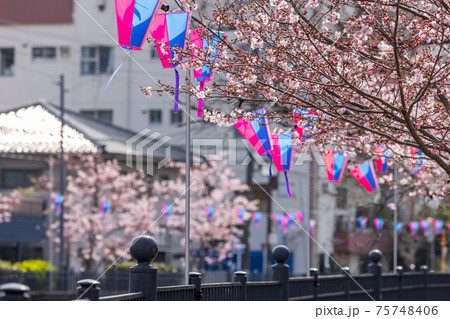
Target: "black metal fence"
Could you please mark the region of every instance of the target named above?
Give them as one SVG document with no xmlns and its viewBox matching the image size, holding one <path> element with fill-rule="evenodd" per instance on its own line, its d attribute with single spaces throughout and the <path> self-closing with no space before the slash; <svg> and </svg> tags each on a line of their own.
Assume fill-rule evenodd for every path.
<svg viewBox="0 0 450 319">
<path fill-rule="evenodd" d="M 379 262 L 383 254 L 377 250 L 370 251 L 369 273 L 351 276 L 349 268 L 343 268 L 340 275 L 319 276 L 317 269 L 311 269 L 308 277 L 289 277 L 289 266 L 285 264 L 291 254 L 286 246 L 278 246 L 274 248 L 272 255 L 277 263 L 272 266 L 271 281 L 252 282 L 248 280 L 248 274 L 242 271 L 235 272 L 231 282 L 213 283 L 203 283 L 201 274 L 193 272 L 189 274 L 189 285 L 181 285 L 158 287 L 158 280 L 157 269 L 150 265 L 157 253 L 157 244 L 150 236 L 141 236 L 132 243 L 131 254 L 137 261 L 137 265 L 131 267 L 128 275 L 129 283 L 127 293 L 105 296 L 101 296 L 101 282 L 91 279 L 84 279 L 77 282 L 78 299 L 82 299 L 106 301 L 138 301 L 143 300 L 176 301 L 285 301 L 319 300 L 326 301 L 364 301 L 369 300 L 398 301 L 405 300 L 409 301 L 450 300 L 450 274 L 428 272 L 426 266 L 422 266 L 419 272 L 403 273 L 402 268 L 398 267 L 396 273 L 382 274 L 382 268 Z M 0 286 L 0 300 L 29 300 L 29 287 L 18 283 L 10 283 Z"/>
<path fill-rule="evenodd" d="M 79 280 L 91 278 L 96 279 L 100 282 L 101 287 L 101 295 L 122 293 L 128 291 L 129 281 L 129 272 L 112 268 L 104 273 L 75 272 L 71 271 L 65 272 L 57 272 L 53 271 L 43 272 L 0 271 L 0 284 L 4 283 L 13 282 L 20 283 L 28 286 L 33 291 L 75 291 Z M 184 284 L 184 273 L 177 273 L 164 272 L 157 275 L 157 287 L 170 286 L 176 286 Z M 202 273 L 202 281 L 205 283 L 231 282 L 233 277 L 233 271 L 206 271 Z M 256 281 L 263 281 L 266 277 L 259 273 L 249 273 L 249 279 Z M 60 285 L 61 281 L 65 284 Z"/>
</svg>

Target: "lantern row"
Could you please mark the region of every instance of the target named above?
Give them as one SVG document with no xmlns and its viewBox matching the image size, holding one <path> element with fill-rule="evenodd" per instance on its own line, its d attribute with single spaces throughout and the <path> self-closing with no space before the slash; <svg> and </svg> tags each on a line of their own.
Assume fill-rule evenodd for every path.
<svg viewBox="0 0 450 319">
<path fill-rule="evenodd" d="M 291 229 L 296 230 L 296 224 L 300 226 L 299 224 L 304 222 L 304 216 L 302 211 L 296 211 L 298 212 L 293 212 L 286 214 L 273 214 L 273 218 L 277 226 L 282 229 L 282 232 L 285 236 L 288 232 L 289 224 Z M 313 237 L 315 234 L 315 229 L 317 225 L 317 221 L 314 219 L 310 219 L 309 224 L 309 234 Z"/>
<path fill-rule="evenodd" d="M 272 215 L 277 225 L 283 227 L 283 233 L 287 233 L 287 227 L 291 224 L 291 228 L 295 228 L 295 220 L 301 224 L 304 220 L 304 215 L 302 211 L 297 211 L 288 215 L 278 214 Z M 256 212 L 258 211 L 250 213 L 252 214 L 252 220 L 255 226 L 259 228 L 261 219 L 263 212 Z M 246 211 L 244 208 L 237 208 L 236 214 L 241 225 L 244 221 L 244 215 Z M 205 206 L 205 213 L 208 220 L 213 218 L 214 212 L 214 206 Z M 168 204 L 162 204 L 162 211 L 166 218 L 170 215 L 171 210 L 171 206 Z M 313 218 L 310 222 L 310 233 L 313 234 L 317 223 Z"/>
<path fill-rule="evenodd" d="M 375 218 L 373 221 L 374 226 L 378 234 L 381 234 L 382 228 L 383 228 L 384 220 L 381 218 Z M 364 216 L 362 216 L 357 218 L 357 223 L 359 227 L 363 229 L 367 228 L 368 220 L 368 218 Z"/>
<path fill-rule="evenodd" d="M 423 233 L 425 237 L 430 238 L 431 234 L 430 231 L 432 226 L 435 235 L 440 235 L 443 230 L 444 222 L 441 220 L 435 220 L 431 224 L 426 218 L 420 222 L 414 221 L 409 222 L 407 226 L 410 230 L 413 235 L 417 237 L 419 229 L 422 229 Z M 383 227 L 383 218 L 375 218 L 373 221 L 374 226 L 378 233 L 380 233 Z M 363 216 L 357 218 L 357 223 L 359 227 L 363 229 L 367 228 L 368 222 L 368 218 Z M 398 222 L 395 227 L 397 234 L 404 228 L 404 224 L 402 222 Z M 450 231 L 450 222 L 447 225 L 448 230 Z"/>
<path fill-rule="evenodd" d="M 62 205 L 64 201 L 64 196 L 61 194 L 55 193 L 52 198 L 53 206 L 55 210 L 59 213 L 61 213 L 62 209 Z M 100 205 L 100 211 L 95 215 L 100 219 L 104 217 L 106 213 L 110 210 L 111 204 L 109 201 L 103 200 Z"/>
<path fill-rule="evenodd" d="M 204 89 L 205 82 L 210 82 L 214 74 L 214 70 L 211 67 L 220 53 L 217 47 L 218 42 L 225 36 L 223 32 L 213 32 L 213 37 L 208 40 L 206 36 L 207 30 L 203 28 L 194 30 L 190 30 L 190 25 L 192 12 L 159 12 L 163 4 L 163 0 L 115 0 L 117 26 L 118 32 L 118 42 L 121 47 L 127 50 L 142 50 L 146 39 L 150 34 L 153 39 L 163 68 L 173 68 L 175 72 L 175 81 L 174 112 L 178 113 L 179 93 L 179 74 L 176 68 L 183 58 L 176 54 L 176 49 L 184 49 L 186 46 L 186 39 L 190 34 L 190 42 L 200 50 L 206 52 L 208 56 L 203 63 L 202 67 L 194 70 L 194 78 L 199 82 L 198 107 L 198 117 L 202 116 Z M 199 60 L 193 53 L 191 60 Z M 122 65 L 122 63 L 114 73 L 110 80 Z"/>
<path fill-rule="evenodd" d="M 314 122 L 318 117 L 314 112 L 304 111 L 296 109 L 293 113 L 297 116 L 294 119 L 295 128 L 293 132 L 282 134 L 271 134 L 269 123 L 264 108 L 252 113 L 253 120 L 247 120 L 241 117 L 234 125 L 236 128 L 260 156 L 267 156 L 270 161 L 270 178 L 272 178 L 271 167 L 273 163 L 278 172 L 284 172 L 288 196 L 292 197 L 290 190 L 287 173 L 291 168 L 293 156 L 298 154 L 294 154 L 293 149 L 295 136 L 301 142 L 311 137 L 310 133 L 314 128 Z M 324 159 L 328 180 L 334 183 L 339 183 L 343 176 L 349 157 L 345 152 L 341 152 L 331 149 L 325 151 Z M 378 188 L 376 175 L 372 160 L 368 160 L 357 166 L 349 170 L 350 174 L 369 192 Z M 383 173 L 387 171 L 389 158 L 392 157 L 387 148 L 376 144 L 375 149 L 376 155 L 376 170 Z M 422 164 L 422 152 L 415 148 L 411 148 L 411 154 L 419 160 L 413 173 L 416 173 Z M 304 117 L 302 122 L 298 116 L 298 115 Z"/>
<path fill-rule="evenodd" d="M 281 214 L 283 213 L 275 214 L 274 213 L 273 218 L 277 226 L 282 229 L 283 234 L 286 235 L 288 231 L 288 227 L 290 224 L 291 229 L 296 229 L 296 224 L 303 223 L 304 221 L 304 215 L 302 211 L 295 211 L 297 212 L 293 212 L 286 214 Z M 317 223 L 317 221 L 313 219 L 310 219 L 309 226 L 309 232 L 311 236 L 314 236 Z"/>
<path fill-rule="evenodd" d="M 254 223 L 257 228 L 260 224 L 261 218 L 262 216 L 262 212 L 252 212 L 252 219 Z M 246 211 L 244 208 L 238 208 L 237 207 L 236 214 L 239 220 L 240 224 L 243 224 L 244 220 L 244 215 Z M 214 207 L 212 206 L 206 206 L 205 209 L 205 214 L 208 220 L 212 219 L 214 215 Z M 171 205 L 167 204 L 162 204 L 162 212 L 166 217 L 167 220 L 171 213 Z"/>
</svg>

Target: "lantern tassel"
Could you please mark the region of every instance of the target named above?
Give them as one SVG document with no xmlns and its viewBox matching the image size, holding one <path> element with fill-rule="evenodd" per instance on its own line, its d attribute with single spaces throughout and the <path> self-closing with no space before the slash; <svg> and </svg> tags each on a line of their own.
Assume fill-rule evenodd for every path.
<svg viewBox="0 0 450 319">
<path fill-rule="evenodd" d="M 175 69 L 174 68 L 176 80 L 175 89 L 175 94 L 174 109 L 174 113 L 178 113 L 179 95 L 179 74 L 177 70 Z"/>
<path fill-rule="evenodd" d="M 104 88 L 104 90 L 106 90 L 114 77 L 116 74 L 121 68 L 125 62 L 129 55 L 131 51 L 131 50 L 132 49 L 128 50 L 126 55 L 121 63 L 116 69 L 111 76 Z"/>
<path fill-rule="evenodd" d="M 284 170 L 286 185 L 288 196 L 291 198 L 292 197 L 290 189 L 289 180 L 287 174 L 286 170 L 285 172 Z"/>
<path fill-rule="evenodd" d="M 203 98 L 199 98 L 198 101 L 198 117 L 202 117 L 203 102 Z M 203 92 L 204 90 L 204 81 L 200 81 L 200 83 L 199 92 Z"/>
</svg>

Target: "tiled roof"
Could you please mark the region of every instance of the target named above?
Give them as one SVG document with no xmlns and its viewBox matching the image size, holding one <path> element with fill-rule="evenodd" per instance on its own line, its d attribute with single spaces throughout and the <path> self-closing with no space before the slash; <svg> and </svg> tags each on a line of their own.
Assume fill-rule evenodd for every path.
<svg viewBox="0 0 450 319">
<path fill-rule="evenodd" d="M 0 112 L 0 152 L 5 153 L 55 153 L 60 151 L 60 109 L 43 100 L 23 106 Z M 127 141 L 136 137 L 136 132 L 118 127 L 110 123 L 92 118 L 70 110 L 65 110 L 64 143 L 65 152 L 73 152 L 92 153 L 101 149 L 110 154 L 147 154 L 149 148 L 161 139 L 161 137 L 148 138 L 149 134 L 136 139 L 134 143 L 129 143 L 127 151 Z M 183 147 L 171 146 L 171 158 L 178 161 L 182 161 L 186 158 Z M 161 146 L 150 153 L 155 158 L 165 158 L 165 147 Z M 141 147 L 133 147 L 141 142 Z"/>
</svg>

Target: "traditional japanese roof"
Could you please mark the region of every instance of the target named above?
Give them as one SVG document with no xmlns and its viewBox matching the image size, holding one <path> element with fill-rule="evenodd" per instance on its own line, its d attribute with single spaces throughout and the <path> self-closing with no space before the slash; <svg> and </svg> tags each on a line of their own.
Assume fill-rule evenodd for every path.
<svg viewBox="0 0 450 319">
<path fill-rule="evenodd" d="M 23 106 L 0 112 L 0 153 L 40 153 L 47 154 L 60 152 L 61 132 L 60 109 L 43 100 Z M 149 154 L 148 150 L 162 138 L 156 134 L 149 139 L 149 134 L 137 136 L 135 132 L 116 126 L 110 123 L 87 116 L 67 109 L 64 115 L 64 151 L 68 153 L 93 153 L 101 150 L 109 154 L 130 155 L 142 154 L 151 156 L 155 158 L 166 158 L 165 147 L 156 148 Z M 183 149 L 172 145 L 170 157 L 174 160 L 181 161 L 185 160 L 185 153 Z M 134 147 L 140 143 L 140 147 Z"/>
</svg>

